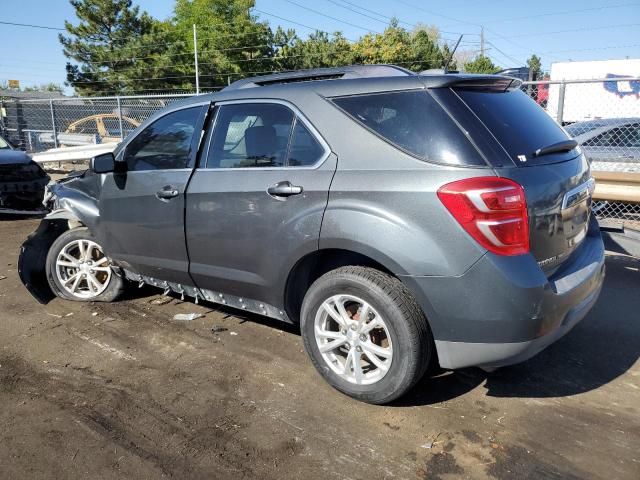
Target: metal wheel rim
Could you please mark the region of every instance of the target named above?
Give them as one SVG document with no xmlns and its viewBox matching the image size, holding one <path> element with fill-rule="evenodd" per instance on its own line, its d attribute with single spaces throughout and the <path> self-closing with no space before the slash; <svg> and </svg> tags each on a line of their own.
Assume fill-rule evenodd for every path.
<svg viewBox="0 0 640 480">
<path fill-rule="evenodd" d="M 112 273 L 109 260 L 104 254 L 101 247 L 96 243 L 90 240 L 81 239 L 70 242 L 61 250 L 56 259 L 56 275 L 62 288 L 69 294 L 76 297 L 86 299 L 93 298 L 101 294 L 108 287 Z"/>
<path fill-rule="evenodd" d="M 317 346 L 323 359 L 329 368 L 344 380 L 357 385 L 369 385 L 380 381 L 388 373 L 393 357 L 393 350 L 391 338 L 385 321 L 372 306 L 365 301 L 353 295 L 334 295 L 323 302 L 315 315 L 314 334 Z"/>
</svg>

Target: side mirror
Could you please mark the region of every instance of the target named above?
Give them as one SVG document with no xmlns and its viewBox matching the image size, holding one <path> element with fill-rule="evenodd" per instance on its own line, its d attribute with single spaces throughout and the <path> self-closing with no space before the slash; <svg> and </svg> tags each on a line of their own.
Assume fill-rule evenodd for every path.
<svg viewBox="0 0 640 480">
<path fill-rule="evenodd" d="M 110 152 L 101 154 L 91 158 L 89 168 L 91 171 L 97 174 L 108 173 L 115 171 L 115 159 L 114 155 Z"/>
</svg>

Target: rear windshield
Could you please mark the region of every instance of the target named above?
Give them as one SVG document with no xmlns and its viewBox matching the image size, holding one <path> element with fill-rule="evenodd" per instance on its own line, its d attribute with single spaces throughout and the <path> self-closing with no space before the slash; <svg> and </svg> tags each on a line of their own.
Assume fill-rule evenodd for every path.
<svg viewBox="0 0 640 480">
<path fill-rule="evenodd" d="M 432 162 L 453 165 L 487 165 L 460 129 L 430 94 L 423 90 L 411 91 L 389 92 L 333 98 L 334 103 L 362 125 L 398 148 L 420 159 Z"/>
<path fill-rule="evenodd" d="M 457 89 L 455 91 L 491 132 L 517 165 L 523 166 L 557 162 L 572 159 L 578 154 L 576 150 L 534 157 L 534 152 L 540 148 L 564 141 L 569 138 L 563 130 L 547 113 L 522 91 L 514 90 L 500 92 Z"/>
</svg>

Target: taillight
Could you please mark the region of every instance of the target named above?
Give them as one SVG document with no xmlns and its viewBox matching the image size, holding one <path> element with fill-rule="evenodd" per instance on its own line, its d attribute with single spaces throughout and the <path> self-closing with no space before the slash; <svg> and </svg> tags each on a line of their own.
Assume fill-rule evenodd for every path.
<svg viewBox="0 0 640 480">
<path fill-rule="evenodd" d="M 476 177 L 453 182 L 442 186 L 436 194 L 447 209 L 467 232 L 480 244 L 489 251 L 501 255 L 519 255 L 529 252 L 529 237 L 528 218 L 525 194 L 522 186 L 508 179 L 496 177 Z"/>
</svg>

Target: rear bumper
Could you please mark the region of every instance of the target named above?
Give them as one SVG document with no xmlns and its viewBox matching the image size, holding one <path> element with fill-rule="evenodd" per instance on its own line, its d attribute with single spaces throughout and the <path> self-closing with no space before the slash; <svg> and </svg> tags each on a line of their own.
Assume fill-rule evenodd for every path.
<svg viewBox="0 0 640 480">
<path fill-rule="evenodd" d="M 504 257 L 487 254 L 460 277 L 401 277 L 423 308 L 432 328 L 440 363 L 443 368 L 460 368 L 470 366 L 493 368 L 523 361 L 533 356 L 571 330 L 589 311 L 597 301 L 604 279 L 604 247 L 599 230 L 595 226 L 589 233 L 581 245 L 552 277 L 547 278 L 531 255 Z"/>
<path fill-rule="evenodd" d="M 601 288 L 599 288 L 568 312 L 561 325 L 551 332 L 541 337 L 529 341 L 508 343 L 482 343 L 435 341 L 441 367 L 454 369 L 469 366 L 477 366 L 487 369 L 491 369 L 526 361 L 565 335 L 578 323 L 585 317 L 597 301 Z"/>
</svg>

